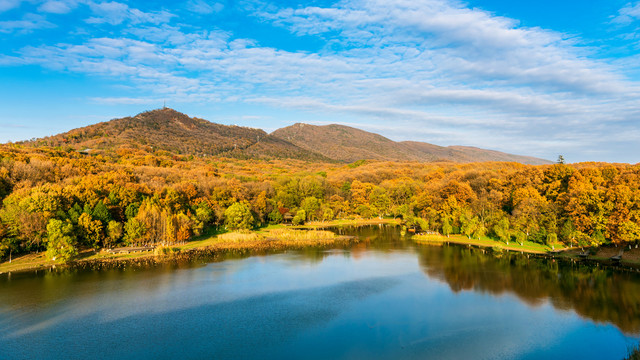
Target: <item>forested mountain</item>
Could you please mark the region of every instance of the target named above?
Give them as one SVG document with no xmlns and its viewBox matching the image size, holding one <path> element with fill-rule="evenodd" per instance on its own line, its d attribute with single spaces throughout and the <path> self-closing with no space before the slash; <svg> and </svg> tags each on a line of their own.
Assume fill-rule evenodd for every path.
<svg viewBox="0 0 640 360">
<path fill-rule="evenodd" d="M 329 158 L 341 161 L 351 162 L 361 159 L 388 160 L 393 161 L 443 161 L 464 162 L 503 161 L 537 165 L 550 164 L 550 161 L 538 158 L 514 155 L 495 151 L 463 146 L 454 146 L 444 147 L 426 143 L 410 141 L 396 142 L 377 134 L 346 126 L 336 124 L 320 126 L 298 123 L 291 126 L 276 130 L 271 135 L 283 139 L 303 148 L 317 152 Z"/>
<path fill-rule="evenodd" d="M 290 212 L 300 221 L 393 216 L 432 231 L 477 237 L 488 236 L 506 243 L 512 241 L 554 244 L 558 241 L 583 246 L 611 243 L 623 244 L 640 238 L 640 165 L 595 163 L 542 165 L 538 166 L 498 161 L 477 163 L 429 162 L 441 159 L 455 159 L 460 162 L 489 159 L 533 161 L 527 158 L 467 147 L 441 147 L 424 143 L 393 141 L 379 135 L 339 125 L 317 126 L 299 124 L 268 134 L 261 130 L 215 124 L 167 109 L 161 109 L 86 127 L 51 137 L 15 144 L 0 144 L 0 261 L 14 254 L 46 250 L 52 258 L 73 258 L 79 249 L 138 244 L 171 244 L 185 241 L 213 226 L 225 227 L 239 212 L 248 226 L 282 223 L 283 213 Z M 363 159 L 374 159 L 348 164 L 337 163 Z"/>
<path fill-rule="evenodd" d="M 270 135 L 262 130 L 253 128 L 216 124 L 203 119 L 193 118 L 169 108 L 164 108 L 141 113 L 133 117 L 126 117 L 72 130 L 65 133 L 28 142 L 25 144 L 36 146 L 73 146 L 76 150 L 97 153 L 105 151 L 123 151 L 140 149 L 150 152 L 161 150 L 176 154 L 200 156 L 207 155 L 216 155 L 240 158 L 289 158 L 305 160 L 326 161 L 328 159 L 314 152 L 303 149 L 279 138 Z"/>
<path fill-rule="evenodd" d="M 169 108 L 163 108 L 76 129 L 61 134 L 25 142 L 27 146 L 71 147 L 76 150 L 95 154 L 121 152 L 144 151 L 148 153 L 163 151 L 178 155 L 217 156 L 251 159 L 294 159 L 327 162 L 352 162 L 361 160 L 408 161 L 431 162 L 435 161 L 472 162 L 497 161 L 516 162 L 527 164 L 551 164 L 548 160 L 508 154 L 496 151 L 460 146 L 445 147 L 414 141 L 395 142 L 381 135 L 342 125 L 317 126 L 300 123 L 277 130 L 270 134 L 260 129 L 218 124 L 200 118 L 193 118 Z"/>
</svg>

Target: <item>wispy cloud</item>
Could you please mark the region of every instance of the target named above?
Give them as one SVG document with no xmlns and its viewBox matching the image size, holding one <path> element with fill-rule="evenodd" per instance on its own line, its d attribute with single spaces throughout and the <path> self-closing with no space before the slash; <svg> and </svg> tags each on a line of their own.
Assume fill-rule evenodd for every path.
<svg viewBox="0 0 640 360">
<path fill-rule="evenodd" d="M 60 14 L 64 14 L 68 13 L 74 9 L 78 5 L 77 1 L 72 0 L 70 1 L 53 0 L 49 0 L 42 3 L 38 8 L 39 11 L 47 13 Z"/>
<path fill-rule="evenodd" d="M 639 19 L 640 19 L 640 2 L 636 2 L 634 3 L 630 3 L 625 6 L 619 10 L 617 14 L 612 18 L 612 23 L 617 24 L 623 25 L 627 25 Z"/>
<path fill-rule="evenodd" d="M 190 0 L 187 4 L 187 9 L 192 12 L 200 14 L 210 14 L 220 12 L 224 7 L 223 3 L 209 2 L 202 0 Z"/>
<path fill-rule="evenodd" d="M 157 24 L 166 23 L 175 15 L 163 10 L 152 12 L 144 12 L 135 8 L 131 8 L 126 4 L 112 1 L 110 2 L 90 2 L 89 6 L 93 12 L 94 16 L 87 19 L 87 23 L 97 24 L 106 23 L 113 25 L 118 25 L 127 20 L 134 24 L 147 23 Z"/>
<path fill-rule="evenodd" d="M 301 51 L 263 46 L 261 39 L 238 37 L 232 29 L 208 25 L 183 24 L 180 14 L 212 14 L 226 9 L 221 3 L 192 0 L 178 8 L 141 10 L 125 3 L 92 1 L 50 0 L 39 4 L 40 11 L 60 14 L 84 6 L 91 14 L 85 22 L 94 32 L 69 40 L 30 45 L 0 56 L 0 65 L 36 65 L 53 70 L 122 80 L 136 95 L 93 97 L 89 101 L 107 104 L 149 104 L 165 97 L 174 101 L 200 103 L 244 103 L 278 109 L 307 112 L 370 128 L 393 128 L 397 137 L 408 133 L 436 143 L 449 142 L 480 146 L 486 143 L 500 144 L 501 149 L 541 155 L 543 151 L 579 151 L 620 139 L 629 143 L 639 139 L 629 119 L 636 119 L 640 113 L 638 84 L 626 77 L 620 62 L 598 60 L 577 37 L 541 28 L 521 26 L 518 21 L 473 8 L 455 0 L 346 0 L 327 7 L 312 6 L 293 8 L 255 1 L 242 2 L 246 16 L 288 31 L 291 37 L 305 36 L 315 38 L 321 46 L 318 51 Z M 0 31 L 9 32 L 53 25 L 44 17 L 4 25 L 0 21 Z M 620 23 L 636 17 L 639 4 L 629 4 L 616 15 Z M 0 11 L 10 2 L 0 0 Z"/>
<path fill-rule="evenodd" d="M 0 13 L 6 11 L 19 7 L 20 5 L 23 1 L 21 0 L 0 0 Z"/>
<path fill-rule="evenodd" d="M 13 33 L 17 32 L 22 33 L 29 33 L 35 30 L 52 28 L 56 27 L 56 25 L 46 20 L 46 18 L 40 15 L 36 14 L 29 14 L 24 15 L 21 20 L 14 20 L 0 21 L 0 33 Z"/>
</svg>

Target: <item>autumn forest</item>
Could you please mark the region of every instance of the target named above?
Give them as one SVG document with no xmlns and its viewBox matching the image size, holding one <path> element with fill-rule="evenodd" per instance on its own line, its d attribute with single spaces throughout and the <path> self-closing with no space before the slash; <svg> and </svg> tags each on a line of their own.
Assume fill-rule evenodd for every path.
<svg viewBox="0 0 640 360">
<path fill-rule="evenodd" d="M 51 256 L 70 259 L 82 248 L 99 248 L 146 243 L 172 244 L 186 241 L 211 227 L 250 228 L 284 221 L 283 214 L 293 214 L 293 223 L 341 218 L 400 217 L 409 225 L 415 225 L 444 234 L 486 235 L 504 241 L 562 242 L 585 246 L 636 241 L 640 235 L 640 167 L 635 165 L 591 163 L 542 165 L 538 166 L 499 162 L 460 164 L 449 162 L 422 163 L 406 162 L 360 161 L 349 164 L 283 159 L 260 160 L 184 155 L 143 147 L 135 149 L 121 146 L 115 151 L 94 155 L 81 152 L 69 146 L 35 146 L 28 144 L 8 144 L 0 147 L 0 257 L 5 258 L 19 253 L 45 251 Z"/>
</svg>

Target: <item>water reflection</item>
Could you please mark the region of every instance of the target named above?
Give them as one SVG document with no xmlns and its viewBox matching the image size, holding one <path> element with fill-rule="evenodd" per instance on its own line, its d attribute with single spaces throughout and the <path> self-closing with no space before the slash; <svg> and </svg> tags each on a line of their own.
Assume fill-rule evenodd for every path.
<svg viewBox="0 0 640 360">
<path fill-rule="evenodd" d="M 357 246 L 353 252 L 375 249 L 377 251 L 390 252 L 396 250 L 411 250 L 417 253 L 420 266 L 427 276 L 447 283 L 452 291 L 457 292 L 466 290 L 487 293 L 495 295 L 513 294 L 531 306 L 540 306 L 548 301 L 557 309 L 574 311 L 585 318 L 604 323 L 612 323 L 627 334 L 640 334 L 640 274 L 630 271 L 621 270 L 594 264 L 532 256 L 515 252 L 508 252 L 497 254 L 487 250 L 456 245 L 435 246 L 416 244 L 401 235 L 399 227 L 387 226 L 360 226 L 333 230 L 348 235 L 356 235 L 369 240 L 365 243 Z"/>
<path fill-rule="evenodd" d="M 496 294 L 511 293 L 532 306 L 539 305 L 548 300 L 558 309 L 574 310 L 582 316 L 600 322 L 611 322 L 623 331 L 630 334 L 640 334 L 640 276 L 636 273 L 569 261 L 560 261 L 549 258 L 536 258 L 516 253 L 506 253 L 496 256 L 483 250 L 458 246 L 420 246 L 417 250 L 421 267 L 427 276 L 439 279 L 447 283 L 454 292 L 470 290 Z"/>
<path fill-rule="evenodd" d="M 92 348 L 94 354 L 115 357 L 181 357 L 183 349 L 190 347 L 192 358 L 208 358 L 212 353 L 222 358 L 251 357 L 268 353 L 279 359 L 291 349 L 316 349 L 316 358 L 349 358 L 346 348 L 377 357 L 408 358 L 406 351 L 412 350 L 415 358 L 478 358 L 479 350 L 488 358 L 540 358 L 550 354 L 558 357 L 576 355 L 575 345 L 588 338 L 599 342 L 599 352 L 608 354 L 607 346 L 624 340 L 613 326 L 595 327 L 571 313 L 559 314 L 552 309 L 573 310 L 584 318 L 614 325 L 629 335 L 640 333 L 640 278 L 638 274 L 512 253 L 497 256 L 481 250 L 459 246 L 420 246 L 401 235 L 398 228 L 387 226 L 365 226 L 333 229 L 339 233 L 359 236 L 363 241 L 350 247 L 327 250 L 313 248 L 266 256 L 230 255 L 222 262 L 207 263 L 207 258 L 147 268 L 131 268 L 97 272 L 79 270 L 13 275 L 11 279 L 0 277 L 0 346 L 24 352 L 22 358 L 46 353 L 47 349 Z M 583 349 L 586 354 L 596 359 L 599 354 Z M 623 351 L 623 345 L 617 344 L 615 349 Z"/>
</svg>

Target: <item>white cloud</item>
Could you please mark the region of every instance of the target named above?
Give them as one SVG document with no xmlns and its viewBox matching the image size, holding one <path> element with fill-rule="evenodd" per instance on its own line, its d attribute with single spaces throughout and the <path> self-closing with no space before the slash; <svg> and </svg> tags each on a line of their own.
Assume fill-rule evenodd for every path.
<svg viewBox="0 0 640 360">
<path fill-rule="evenodd" d="M 629 119 L 636 119 L 640 113 L 638 84 L 624 78 L 622 67 L 594 59 L 576 38 L 544 29 L 521 27 L 516 20 L 496 16 L 481 10 L 467 8 L 455 1 L 435 0 L 354 0 L 341 2 L 330 8 L 308 7 L 293 9 L 268 6 L 255 8 L 255 17 L 290 30 L 292 34 L 312 36 L 326 44 L 319 52 L 289 51 L 259 45 L 261 39 L 240 39 L 230 32 L 174 23 L 169 11 L 143 12 L 118 2 L 88 3 L 94 16 L 87 22 L 122 25 L 117 37 L 107 32 L 83 42 L 25 47 L 17 55 L 0 57 L 0 64 L 33 64 L 52 69 L 120 79 L 132 89 L 133 96 L 91 98 L 93 102 L 112 104 L 148 104 L 163 98 L 184 102 L 242 102 L 288 111 L 314 114 L 371 129 L 393 127 L 397 138 L 410 134 L 438 144 L 460 143 L 544 156 L 546 150 L 553 155 L 588 149 L 617 139 L 629 143 L 640 140 Z M 212 4 L 194 0 L 187 5 L 190 11 L 207 13 Z"/>
<path fill-rule="evenodd" d="M 126 19 L 133 24 L 149 23 L 156 24 L 166 23 L 170 21 L 175 15 L 163 10 L 154 12 L 144 12 L 134 8 L 130 8 L 127 4 L 111 1 L 98 3 L 94 2 L 89 3 L 89 6 L 92 11 L 94 16 L 87 19 L 86 22 L 92 24 L 99 24 L 106 23 L 112 25 L 117 25 L 122 24 Z"/>
<path fill-rule="evenodd" d="M 419 61 L 458 76 L 462 80 L 476 80 L 485 81 L 504 80 L 512 83 L 542 86 L 555 90 L 595 92 L 616 90 L 619 80 L 605 65 L 592 62 L 562 34 L 535 28 L 519 28 L 514 20 L 494 16 L 482 10 L 464 8 L 454 2 L 442 0 L 357 0 L 339 3 L 336 7 L 326 9 L 314 7 L 295 9 L 281 9 L 274 12 L 262 11 L 258 15 L 286 27 L 299 34 L 327 34 L 344 48 L 357 45 L 379 50 L 375 55 L 385 55 L 380 51 L 390 45 L 398 50 L 418 50 Z M 398 59 L 406 62 L 405 55 Z M 336 31 L 340 36 L 331 36 Z"/>
<path fill-rule="evenodd" d="M 38 8 L 39 11 L 47 13 L 64 14 L 68 13 L 72 10 L 77 6 L 77 1 L 67 1 L 53 0 L 49 0 L 41 4 Z"/>
<path fill-rule="evenodd" d="M 189 11 L 201 14 L 210 14 L 219 12 L 223 10 L 224 6 L 222 3 L 212 3 L 202 0 L 192 0 L 187 3 L 187 8 Z"/>
<path fill-rule="evenodd" d="M 42 15 L 26 13 L 21 20 L 14 20 L 0 21 L 0 33 L 13 33 L 15 32 L 28 33 L 34 30 L 52 28 L 57 27 L 52 23 L 47 21 Z"/>
<path fill-rule="evenodd" d="M 612 18 L 611 22 L 615 24 L 623 25 L 627 25 L 639 19 L 640 19 L 640 2 L 635 2 L 634 4 L 630 3 L 625 6 L 619 10 L 617 15 Z"/>
<path fill-rule="evenodd" d="M 3 12 L 19 7 L 23 1 L 21 0 L 0 0 L 0 13 Z"/>
</svg>

